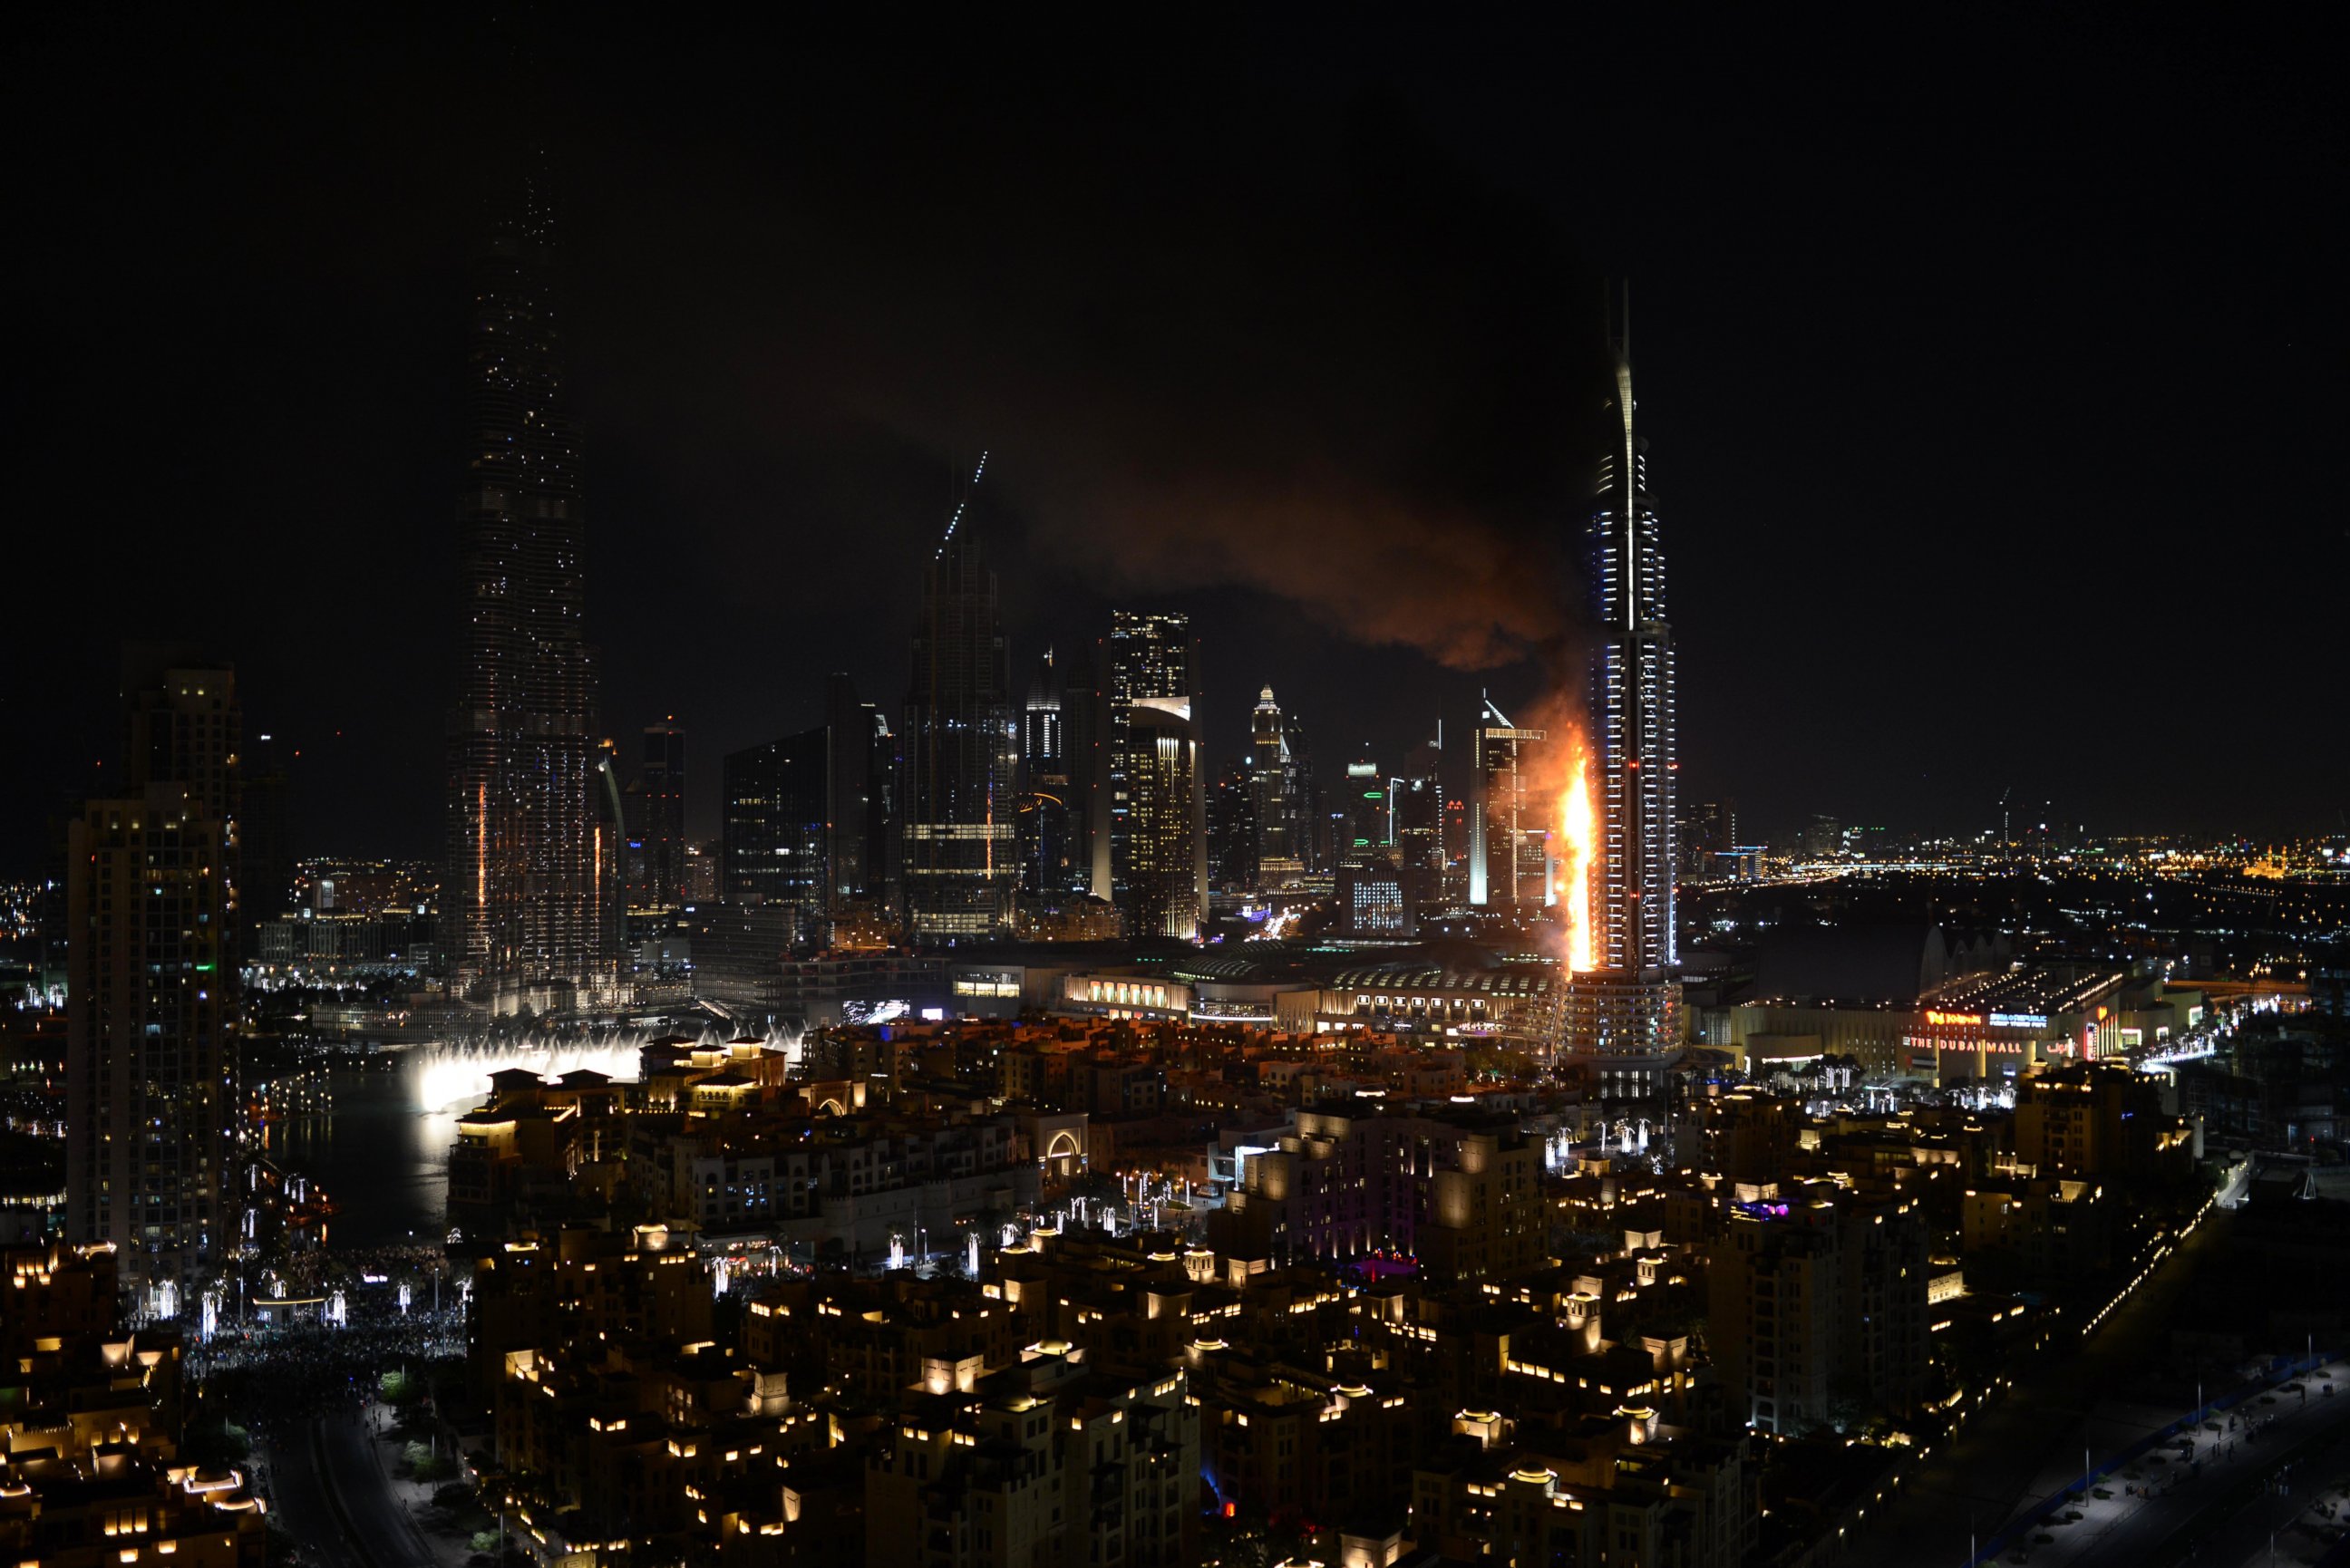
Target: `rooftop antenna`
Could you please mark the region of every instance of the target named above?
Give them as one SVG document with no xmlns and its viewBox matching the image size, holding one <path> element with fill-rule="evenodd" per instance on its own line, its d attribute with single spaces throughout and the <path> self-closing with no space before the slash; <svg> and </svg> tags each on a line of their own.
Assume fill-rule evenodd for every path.
<svg viewBox="0 0 2350 1568">
<path fill-rule="evenodd" d="M 944 550 L 952 538 L 967 507 L 971 493 L 983 476 L 990 453 L 983 450 L 976 468 L 966 488 L 964 495 L 957 504 L 937 550 L 934 554 L 934 559 L 942 558 Z"/>
<path fill-rule="evenodd" d="M 1623 511 L 1624 556 L 1627 570 L 1638 555 L 1639 496 L 1638 444 L 1635 431 L 1635 402 L 1632 379 L 1630 284 L 1627 277 L 1619 283 L 1608 322 L 1622 438 L 1622 466 L 1617 485 Z M 1638 575 L 1628 576 L 1624 587 L 1624 622 L 1626 630 L 1637 629 L 1642 618 Z"/>
</svg>

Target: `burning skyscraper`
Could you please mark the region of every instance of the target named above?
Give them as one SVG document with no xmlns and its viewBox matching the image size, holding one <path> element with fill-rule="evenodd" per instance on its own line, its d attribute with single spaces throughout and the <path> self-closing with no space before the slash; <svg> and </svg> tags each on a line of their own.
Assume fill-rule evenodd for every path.
<svg viewBox="0 0 2350 1568">
<path fill-rule="evenodd" d="M 1562 799 L 1561 838 L 1569 847 L 1567 902 L 1587 901 L 1588 918 L 1571 929 L 1571 975 L 1563 989 L 1562 1046 L 1590 1064 L 1610 1093 L 1648 1094 L 1660 1087 L 1660 1069 L 1679 1043 L 1680 1006 L 1674 913 L 1676 737 L 1673 645 L 1666 617 L 1664 566 L 1645 468 L 1645 444 L 1636 432 L 1627 290 L 1610 330 L 1615 369 L 1608 453 L 1601 464 L 1596 506 L 1588 527 L 1586 566 L 1596 637 L 1589 667 L 1587 750 L 1572 763 Z"/>
</svg>

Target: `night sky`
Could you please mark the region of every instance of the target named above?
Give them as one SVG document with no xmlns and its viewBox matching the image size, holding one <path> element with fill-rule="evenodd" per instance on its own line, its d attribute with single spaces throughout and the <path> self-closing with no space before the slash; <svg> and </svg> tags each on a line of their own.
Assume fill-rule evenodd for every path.
<svg viewBox="0 0 2350 1568">
<path fill-rule="evenodd" d="M 904 695 L 916 575 L 981 449 L 993 452 L 972 518 L 1003 572 L 1018 687 L 1039 648 L 1100 631 L 1111 605 L 1190 609 L 1201 632 L 1213 751 L 1236 757 L 1261 683 L 1305 719 L 1326 774 L 1362 750 L 1393 763 L 1441 717 L 1462 746 L 1480 687 L 1526 707 L 1576 655 L 1575 563 L 1596 454 L 1603 277 L 1634 278 L 1636 360 L 1679 651 L 1684 798 L 1737 797 L 1745 835 L 1783 834 L 1813 810 L 1899 829 L 1980 829 L 2006 789 L 2099 830 L 2338 831 L 2350 794 L 2344 583 L 2344 127 L 2314 37 L 2093 33 L 2031 13 L 1968 15 L 1969 33 L 1711 36 L 1700 13 L 1648 36 L 1432 29 L 1434 10 L 1283 22 L 1213 9 L 1159 13 L 1152 33 L 901 21 L 894 36 L 661 29 L 651 20 L 473 28 L 425 12 L 56 20 L 13 50 L 9 462 L 6 872 L 40 871 L 57 812 L 115 765 L 117 648 L 126 636 L 204 639 L 238 664 L 250 726 L 296 743 L 296 852 L 432 854 L 452 639 L 466 270 L 487 170 L 535 144 L 560 173 L 576 408 L 587 428 L 592 622 L 613 734 L 673 711 L 691 729 L 691 829 L 714 836 L 719 753 L 816 722 L 825 672 L 842 668 L 892 710 Z"/>
</svg>

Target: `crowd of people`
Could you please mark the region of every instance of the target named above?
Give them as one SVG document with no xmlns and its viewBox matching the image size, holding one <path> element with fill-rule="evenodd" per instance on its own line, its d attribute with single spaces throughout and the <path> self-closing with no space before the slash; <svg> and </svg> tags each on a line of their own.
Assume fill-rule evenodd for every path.
<svg viewBox="0 0 2350 1568">
<path fill-rule="evenodd" d="M 344 1290 L 355 1307 L 361 1292 L 389 1291 L 395 1301 L 398 1284 L 410 1284 L 412 1297 L 430 1300 L 437 1287 L 444 1297 L 456 1289 L 444 1251 L 437 1245 L 406 1244 L 361 1249 L 314 1248 L 286 1251 L 255 1272 L 255 1290 L 265 1289 L 283 1280 L 288 1297 L 325 1296 L 338 1289 Z"/>
<path fill-rule="evenodd" d="M 191 1334 L 185 1366 L 197 1418 L 223 1418 L 255 1444 L 273 1446 L 296 1437 L 308 1420 L 360 1407 L 383 1397 L 382 1379 L 387 1372 L 411 1375 L 420 1388 L 429 1365 L 464 1354 L 465 1303 L 444 1281 L 437 1311 L 429 1284 L 421 1288 L 407 1249 L 385 1249 L 373 1253 L 328 1256 L 326 1269 L 286 1283 L 286 1299 L 315 1303 L 341 1291 L 344 1318 L 332 1321 L 324 1303 L 265 1311 L 268 1298 L 246 1301 L 242 1317 L 232 1303 L 220 1314 L 209 1340 Z M 411 1282 L 411 1305 L 403 1312 L 398 1301 L 398 1282 Z"/>
</svg>

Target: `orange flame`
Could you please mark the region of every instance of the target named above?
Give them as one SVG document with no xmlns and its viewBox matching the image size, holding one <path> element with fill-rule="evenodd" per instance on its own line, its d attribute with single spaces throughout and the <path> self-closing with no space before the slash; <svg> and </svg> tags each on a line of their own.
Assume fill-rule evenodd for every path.
<svg viewBox="0 0 2350 1568">
<path fill-rule="evenodd" d="M 1558 797 L 1557 866 L 1562 887 L 1555 890 L 1565 907 L 1566 924 L 1565 955 L 1570 971 L 1579 973 L 1596 970 L 1591 914 L 1591 870 L 1596 851 L 1596 817 L 1591 802 L 1588 758 L 1578 735 L 1567 738 L 1572 758 L 1568 783 Z"/>
</svg>

